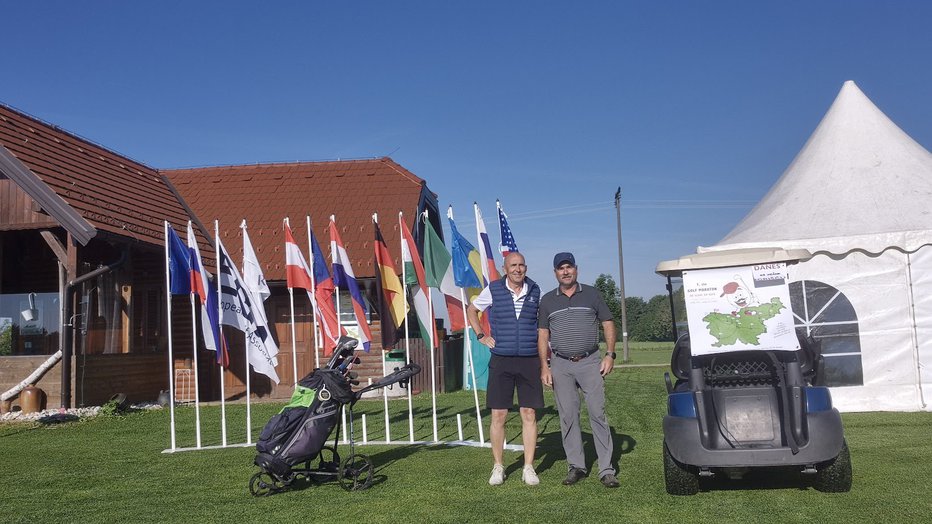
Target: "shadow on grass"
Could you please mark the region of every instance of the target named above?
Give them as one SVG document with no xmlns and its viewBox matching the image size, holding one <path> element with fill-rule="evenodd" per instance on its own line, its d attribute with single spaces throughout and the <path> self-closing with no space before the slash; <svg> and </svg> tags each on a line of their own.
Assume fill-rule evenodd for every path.
<svg viewBox="0 0 932 524">
<path fill-rule="evenodd" d="M 753 469 L 749 471 L 741 478 L 732 479 L 722 473 L 718 473 L 713 477 L 700 479 L 700 488 L 702 492 L 715 491 L 748 491 L 771 490 L 787 490 L 806 491 L 812 489 L 814 477 L 804 474 L 798 468 L 790 467 L 770 467 Z"/>
</svg>

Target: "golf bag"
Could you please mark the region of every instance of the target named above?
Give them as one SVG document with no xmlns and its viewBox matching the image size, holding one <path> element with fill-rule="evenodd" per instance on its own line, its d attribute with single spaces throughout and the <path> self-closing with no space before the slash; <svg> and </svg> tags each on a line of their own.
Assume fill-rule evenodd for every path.
<svg viewBox="0 0 932 524">
<path fill-rule="evenodd" d="M 271 418 L 262 431 L 256 446 L 258 453 L 255 459 L 256 465 L 282 479 L 288 478 L 294 465 L 311 460 L 318 455 L 337 423 L 342 405 L 352 402 L 355 397 L 350 383 L 339 369 L 316 369 L 300 381 L 289 404 L 284 407 L 281 412 Z"/>
</svg>

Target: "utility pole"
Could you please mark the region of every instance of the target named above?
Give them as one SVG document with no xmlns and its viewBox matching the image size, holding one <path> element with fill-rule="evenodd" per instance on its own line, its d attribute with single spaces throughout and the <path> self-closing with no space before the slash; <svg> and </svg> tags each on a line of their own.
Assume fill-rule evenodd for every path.
<svg viewBox="0 0 932 524">
<path fill-rule="evenodd" d="M 622 243 L 622 238 L 620 214 L 620 208 L 621 188 L 619 186 L 615 194 L 614 200 L 616 209 L 617 232 L 619 271 L 619 280 L 618 284 L 620 293 L 620 299 L 621 313 L 622 317 L 621 321 L 623 353 L 623 362 L 627 363 L 629 359 L 629 351 L 627 325 L 627 317 L 626 312 L 624 278 Z"/>
</svg>

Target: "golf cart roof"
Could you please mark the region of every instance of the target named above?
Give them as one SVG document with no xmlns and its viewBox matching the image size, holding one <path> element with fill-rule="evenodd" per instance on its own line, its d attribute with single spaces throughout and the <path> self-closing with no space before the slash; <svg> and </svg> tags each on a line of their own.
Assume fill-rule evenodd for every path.
<svg viewBox="0 0 932 524">
<path fill-rule="evenodd" d="M 791 263 L 808 260 L 813 256 L 807 249 L 759 248 L 746 248 L 720 251 L 712 251 L 684 256 L 678 259 L 660 262 L 654 271 L 663 276 L 680 276 L 682 272 L 688 270 L 743 266 L 784 262 Z"/>
</svg>

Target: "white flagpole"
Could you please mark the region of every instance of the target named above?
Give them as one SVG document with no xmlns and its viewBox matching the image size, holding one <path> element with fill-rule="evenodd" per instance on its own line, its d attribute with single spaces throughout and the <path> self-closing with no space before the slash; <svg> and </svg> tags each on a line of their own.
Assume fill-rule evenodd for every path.
<svg viewBox="0 0 932 524">
<path fill-rule="evenodd" d="M 222 316 L 222 300 L 220 280 L 221 280 L 220 265 L 220 258 L 219 225 L 218 220 L 215 220 L 215 233 L 216 271 L 218 328 L 220 339 L 216 341 L 217 349 L 217 357 L 221 361 L 220 366 L 221 421 L 222 446 L 227 447 L 227 428 L 225 404 L 225 386 L 224 382 L 225 374 L 225 368 L 221 358 L 223 347 L 223 329 L 221 320 Z"/>
<path fill-rule="evenodd" d="M 252 444 L 251 435 L 251 387 L 249 353 L 249 335 L 244 331 L 244 347 L 245 369 L 246 405 L 246 426 L 247 444 Z M 240 226 L 243 231 L 243 274 L 246 274 L 246 235 L 247 223 L 244 218 Z M 257 307 L 264 307 L 264 305 L 260 302 Z"/>
<path fill-rule="evenodd" d="M 472 386 L 474 397 L 476 410 L 480 444 L 484 444 L 484 432 L 483 425 L 478 397 L 478 390 L 474 365 L 473 360 L 471 339 L 469 335 L 470 326 L 467 324 L 464 328 L 464 340 L 472 381 Z M 464 318 L 466 318 L 466 303 L 465 290 L 461 288 L 461 296 Z"/>
<path fill-rule="evenodd" d="M 335 284 L 336 308 L 336 314 L 338 322 L 338 333 L 342 333 L 341 299 L 340 298 L 340 287 Z M 331 237 L 331 261 L 333 261 L 334 254 L 333 249 L 333 240 Z M 335 224 L 335 215 L 330 215 L 330 221 Z"/>
<path fill-rule="evenodd" d="M 391 442 L 390 435 L 390 420 L 388 406 L 387 388 L 381 388 L 383 396 L 383 406 L 385 422 L 386 440 L 387 443 Z M 383 347 L 381 350 L 381 355 L 383 376 L 387 375 L 386 349 Z M 374 224 L 378 225 L 378 217 L 377 213 L 373 213 L 372 217 Z M 383 290 L 379 289 L 375 291 L 380 294 L 380 300 L 385 300 L 382 296 Z M 379 266 L 374 270 L 380 271 Z"/>
<path fill-rule="evenodd" d="M 194 376 L 195 402 L 196 442 L 196 447 L 201 448 L 201 427 L 199 397 L 199 372 L 198 359 L 197 336 L 197 328 L 194 293 L 193 288 L 190 295 L 192 326 L 192 365 Z"/>
<path fill-rule="evenodd" d="M 297 359 L 295 317 L 295 313 L 293 292 L 293 288 L 289 287 L 288 290 L 289 294 L 291 326 L 292 353 L 294 389 L 298 386 Z M 284 222 L 290 230 L 290 220 L 287 216 L 284 220 Z M 287 252 L 286 254 L 286 264 L 287 262 Z"/>
<path fill-rule="evenodd" d="M 171 301 L 172 302 L 170 270 L 169 224 L 167 220 L 164 221 L 165 255 L 166 301 L 167 311 L 168 364 L 169 380 L 169 390 L 170 396 L 169 400 L 170 412 L 171 449 L 173 452 L 176 448 L 176 427 L 174 403 L 175 396 L 174 385 L 174 365 L 173 348 L 172 325 L 171 321 L 172 315 Z"/>
<path fill-rule="evenodd" d="M 478 396 L 478 391 L 473 360 L 471 340 L 469 336 L 469 329 L 468 318 L 466 308 L 466 302 L 465 287 L 460 287 L 461 295 L 461 302 L 464 319 L 467 321 L 463 331 L 464 341 L 464 347 L 469 365 L 475 402 L 477 417 L 477 422 L 480 440 L 480 444 L 484 444 L 484 433 Z M 453 213 L 452 204 L 448 208 L 448 217 L 453 221 Z"/>
<path fill-rule="evenodd" d="M 197 327 L 195 307 L 194 290 L 192 285 L 190 296 L 192 327 L 192 353 L 193 351 L 192 366 L 194 375 L 195 397 L 196 433 L 196 447 L 201 448 L 201 427 L 199 397 L 199 372 L 198 359 L 197 336 Z M 198 264 L 202 264 L 202 260 L 198 260 Z M 196 242 L 196 236 L 191 241 Z M 190 229 L 191 223 L 189 220 L 188 225 Z M 199 270 L 204 271 L 203 267 Z"/>
<path fill-rule="evenodd" d="M 306 215 L 306 222 L 308 234 L 308 243 L 310 267 L 311 290 L 308 293 L 311 303 L 311 307 L 313 326 L 315 369 L 320 367 L 319 360 L 319 351 L 322 342 L 320 335 L 317 316 L 316 293 L 316 284 L 314 266 L 315 261 L 313 247 L 311 240 L 311 223 L 309 215 Z"/>
<path fill-rule="evenodd" d="M 414 443 L 413 408 L 412 397 L 412 393 L 413 381 L 409 379 L 407 391 L 408 411 L 409 439 L 409 443 Z M 409 316 L 406 316 L 404 321 L 405 347 L 406 365 L 411 364 L 410 353 L 409 323 L 408 320 Z M 403 213 L 399 211 L 399 235 L 402 253 L 408 250 L 403 229 Z M 403 295 L 407 301 L 408 291 L 406 280 L 406 265 L 404 260 L 402 260 L 402 277 Z M 409 252 L 409 258 L 415 255 Z M 414 315 L 417 316 L 416 310 Z"/>
<path fill-rule="evenodd" d="M 431 389 L 432 411 L 433 437 L 433 442 L 438 442 L 438 426 L 436 396 L 437 391 L 436 378 L 436 360 L 433 336 L 433 326 L 430 330 L 431 345 L 429 349 L 431 373 Z M 432 301 L 432 292 L 428 286 L 428 302 L 430 314 L 432 319 L 434 319 Z M 425 209 L 423 213 L 424 220 L 425 234 L 426 236 L 426 228 L 431 227 L 428 221 L 428 210 Z"/>
</svg>

